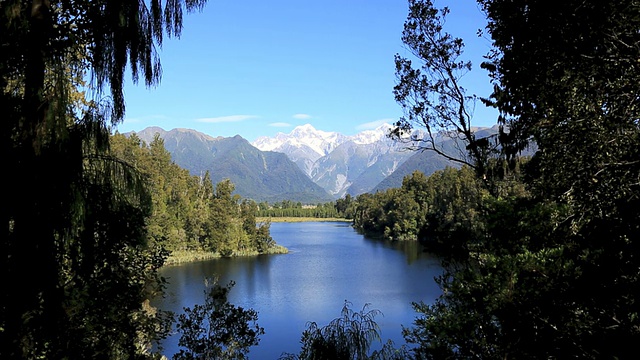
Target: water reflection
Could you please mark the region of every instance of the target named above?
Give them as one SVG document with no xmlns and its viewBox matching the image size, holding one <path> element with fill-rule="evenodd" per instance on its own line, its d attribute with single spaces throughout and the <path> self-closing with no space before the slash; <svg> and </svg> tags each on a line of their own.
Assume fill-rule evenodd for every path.
<svg viewBox="0 0 640 360">
<path fill-rule="evenodd" d="M 158 307 L 178 312 L 185 306 L 192 306 L 203 302 L 204 278 L 217 276 L 223 285 L 234 279 L 236 284 L 230 294 L 230 301 L 236 305 L 257 310 L 259 314 L 258 322 L 266 331 L 259 346 L 251 349 L 250 358 L 263 359 L 277 359 L 282 352 L 298 353 L 300 337 L 308 321 L 315 321 L 321 326 L 338 316 L 345 300 L 352 302 L 355 310 L 359 310 L 366 302 L 383 313 L 377 320 L 382 330 L 382 338 L 402 344 L 401 325 L 410 326 L 415 316 L 411 307 L 413 301 L 433 302 L 440 292 L 433 279 L 440 273 L 439 260 L 425 253 L 416 242 L 389 242 L 367 239 L 354 231 L 347 223 L 312 223 L 272 223 L 271 228 L 272 237 L 280 244 L 289 248 L 289 254 L 203 261 L 163 269 L 163 275 L 169 278 L 168 296 L 155 302 Z M 177 339 L 173 338 L 164 343 L 168 357 L 177 349 Z"/>
<path fill-rule="evenodd" d="M 419 243 L 415 241 L 388 241 L 380 239 L 373 239 L 365 237 L 364 236 L 364 240 L 371 244 L 370 246 L 378 247 L 382 247 L 388 249 L 392 249 L 401 252 L 406 255 L 406 260 L 408 265 L 410 265 L 414 262 L 420 259 L 427 258 L 431 257 L 435 263 L 436 262 L 440 261 L 432 255 L 425 252 L 423 246 Z"/>
</svg>

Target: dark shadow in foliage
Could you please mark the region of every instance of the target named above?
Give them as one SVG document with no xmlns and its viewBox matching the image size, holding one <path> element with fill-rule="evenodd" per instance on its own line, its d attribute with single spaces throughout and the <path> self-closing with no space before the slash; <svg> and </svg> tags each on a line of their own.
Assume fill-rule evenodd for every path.
<svg viewBox="0 0 640 360">
<path fill-rule="evenodd" d="M 333 360 L 398 359 L 404 359 L 408 357 L 408 353 L 405 348 L 395 349 L 391 340 L 384 344 L 381 350 L 369 354 L 373 341 L 381 341 L 379 327 L 374 318 L 382 313 L 378 310 L 369 310 L 369 304 L 365 304 L 358 313 L 350 309 L 351 303 L 346 300 L 339 317 L 333 320 L 326 326 L 321 328 L 314 322 L 309 323 L 301 338 L 302 348 L 299 355 L 283 353 L 280 360 L 320 360 L 324 359 Z"/>
<path fill-rule="evenodd" d="M 256 311 L 252 309 L 245 310 L 241 307 L 237 307 L 228 302 L 228 293 L 235 284 L 232 280 L 226 287 L 219 285 L 217 279 L 206 279 L 205 305 L 196 305 L 192 308 L 184 308 L 184 313 L 178 317 L 177 329 L 181 334 L 178 345 L 183 348 L 173 356 L 173 360 L 204 359 L 246 359 L 250 347 L 258 345 L 260 340 L 259 336 L 264 334 L 264 329 L 256 323 L 258 316 Z"/>
</svg>

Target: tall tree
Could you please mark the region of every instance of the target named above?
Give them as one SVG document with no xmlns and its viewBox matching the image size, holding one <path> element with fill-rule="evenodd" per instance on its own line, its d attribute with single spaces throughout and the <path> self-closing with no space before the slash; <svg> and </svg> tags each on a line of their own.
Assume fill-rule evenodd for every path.
<svg viewBox="0 0 640 360">
<path fill-rule="evenodd" d="M 408 139 L 419 144 L 418 149 L 434 151 L 449 160 L 475 168 L 481 177 L 485 177 L 488 159 L 496 152 L 496 141 L 487 137 L 477 139 L 472 122 L 477 98 L 475 94 L 469 94 L 462 84 L 462 79 L 472 68 L 471 62 L 463 59 L 464 45 L 463 39 L 454 37 L 444 30 L 445 19 L 449 12 L 448 8 L 437 9 L 432 0 L 409 0 L 409 13 L 405 22 L 401 40 L 413 56 L 409 58 L 396 55 L 395 63 L 398 82 L 394 89 L 395 100 L 401 105 L 405 115 L 397 122 L 392 134 L 396 139 L 405 140 L 413 127 L 425 128 L 427 135 L 424 139 L 411 135 Z M 454 139 L 458 150 L 454 152 L 443 147 L 444 139 Z M 420 66 L 415 66 L 414 62 L 418 62 Z"/>
<path fill-rule="evenodd" d="M 109 156 L 109 126 L 122 120 L 125 111 L 123 93 L 125 68 L 130 67 L 134 81 L 142 77 L 147 86 L 158 84 L 161 72 L 156 47 L 162 44 L 163 35 L 180 36 L 183 12 L 203 8 L 205 0 L 167 1 L 163 6 L 161 1 L 90 1 L 11 0 L 0 2 L 0 110 L 3 115 L 0 137 L 6 174 L 6 194 L 0 215 L 2 224 L 0 268 L 10 290 L 0 296 L 0 358 L 125 358 L 141 356 L 145 349 L 140 344 L 151 340 L 159 325 L 157 319 L 143 309 L 144 300 L 150 296 L 150 284 L 160 285 L 156 270 L 162 262 L 162 253 L 145 247 L 144 220 L 149 210 L 149 197 L 135 171 L 127 164 Z M 91 89 L 97 95 L 93 101 L 82 101 L 81 87 Z M 90 85 L 81 81 L 91 74 Z"/>
<path fill-rule="evenodd" d="M 529 196 L 484 197 L 481 208 L 482 232 L 477 233 L 469 262 L 453 264 L 439 280 L 445 294 L 434 305 L 416 304 L 420 315 L 413 328 L 405 331 L 407 340 L 416 344 L 416 356 L 423 358 L 624 358 L 635 352 L 634 344 L 640 339 L 639 308 L 636 295 L 640 290 L 640 264 L 636 256 L 640 242 L 640 133 L 639 114 L 640 2 L 633 0 L 611 2 L 572 0 L 550 4 L 545 1 L 511 0 L 480 0 L 489 20 L 488 29 L 495 47 L 484 67 L 492 73 L 495 89 L 491 101 L 500 111 L 500 121 L 510 132 L 501 134 L 504 151 L 514 153 L 530 142 L 535 142 L 539 150 L 524 167 L 524 178 L 531 192 Z"/>
<path fill-rule="evenodd" d="M 540 200 L 552 201 L 567 207 L 567 213 L 557 220 L 569 227 L 562 242 L 563 256 L 575 264 L 576 276 L 571 283 L 572 290 L 564 301 L 565 318 L 573 324 L 566 328 L 566 337 L 581 350 L 578 355 L 594 357 L 623 355 L 640 336 L 638 316 L 640 308 L 634 298 L 640 287 L 640 264 L 635 255 L 640 247 L 640 103 L 640 31 L 640 2 L 636 0 L 610 2 L 590 1 L 565 1 L 550 7 L 543 1 L 480 1 L 488 15 L 490 32 L 496 49 L 488 64 L 496 87 L 494 99 L 504 121 L 515 133 L 516 146 L 532 140 L 540 147 L 533 160 L 537 170 L 531 175 L 533 189 Z M 585 298 L 582 294 L 589 293 L 594 287 L 602 290 Z M 571 344 L 567 341 L 558 347 L 570 348 Z"/>
</svg>

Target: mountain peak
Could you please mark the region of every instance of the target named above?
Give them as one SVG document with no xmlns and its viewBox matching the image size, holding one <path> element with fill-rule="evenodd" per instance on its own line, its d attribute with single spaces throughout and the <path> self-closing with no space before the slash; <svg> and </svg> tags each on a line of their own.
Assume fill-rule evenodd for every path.
<svg viewBox="0 0 640 360">
<path fill-rule="evenodd" d="M 295 127 L 293 131 L 299 130 L 308 131 L 316 131 L 315 127 L 312 125 L 308 123 L 306 124 Z"/>
<path fill-rule="evenodd" d="M 306 125 L 301 125 L 294 128 L 289 134 L 289 136 L 292 136 L 304 138 L 316 138 L 327 139 L 335 136 L 339 133 L 334 132 L 330 132 L 318 130 L 310 124 L 304 124 Z"/>
<path fill-rule="evenodd" d="M 346 137 L 336 132 L 330 132 L 318 130 L 311 124 L 306 124 L 295 127 L 289 134 L 279 133 L 274 138 L 266 137 L 260 137 L 251 144 L 262 151 L 281 151 L 285 148 L 293 148 L 300 149 L 305 148 L 317 154 L 316 158 L 326 155 L 346 140 Z"/>
<path fill-rule="evenodd" d="M 248 141 L 238 134 L 232 137 L 220 137 L 214 138 L 194 130 L 178 128 L 162 133 L 161 137 L 165 140 L 165 148 L 169 151 L 174 162 L 194 175 L 200 176 L 206 172 L 210 172 L 211 180 L 215 184 L 225 179 L 229 179 L 234 183 L 236 193 L 247 199 L 272 202 L 286 200 L 299 201 L 305 203 L 315 203 L 329 201 L 333 198 L 323 188 L 316 184 L 292 161 L 285 154 L 272 152 L 263 152 L 250 145 Z M 140 132 L 140 139 L 149 142 L 160 128 L 149 128 Z"/>
<path fill-rule="evenodd" d="M 393 126 L 385 123 L 379 126 L 372 130 L 365 130 L 353 136 L 352 139 L 356 144 L 371 144 L 383 140 L 388 135 L 390 130 Z"/>
</svg>

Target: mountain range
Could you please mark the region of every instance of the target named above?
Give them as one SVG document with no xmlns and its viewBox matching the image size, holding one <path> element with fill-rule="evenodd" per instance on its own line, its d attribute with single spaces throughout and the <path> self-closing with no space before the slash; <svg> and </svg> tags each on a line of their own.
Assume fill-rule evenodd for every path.
<svg viewBox="0 0 640 360">
<path fill-rule="evenodd" d="M 215 184 L 228 177 L 235 185 L 237 194 L 249 199 L 272 202 L 287 200 L 311 203 L 331 201 L 346 195 L 356 196 L 363 193 L 379 191 L 400 186 L 404 177 L 418 169 L 427 175 L 450 166 L 459 166 L 430 151 L 413 151 L 408 148 L 419 144 L 395 141 L 387 136 L 392 126 L 388 124 L 350 136 L 315 129 L 311 124 L 295 127 L 289 134 L 279 133 L 273 137 L 260 137 L 251 143 L 238 135 L 231 137 L 214 137 L 189 129 L 175 129 L 167 131 L 158 127 L 149 127 L 135 134 L 149 144 L 157 133 L 162 138 L 175 163 L 196 175 L 202 175 L 207 170 Z M 478 133 L 492 134 L 498 131 L 494 128 L 480 128 Z M 443 140 L 450 142 L 444 147 L 454 149 L 453 140 Z M 416 138 L 423 138 L 419 131 L 412 134 Z"/>
<path fill-rule="evenodd" d="M 212 137 L 194 130 L 186 129 L 175 129 L 166 131 L 158 127 L 150 127 L 136 133 L 139 138 L 148 143 L 152 141 L 156 133 L 164 140 L 165 148 L 171 153 L 172 159 L 176 164 L 186 169 L 193 175 L 202 175 L 208 170 L 212 180 L 215 184 L 227 178 L 235 184 L 235 192 L 245 198 L 257 201 L 277 202 L 286 199 L 297 202 L 310 203 L 326 202 L 334 199 L 327 192 L 305 175 L 285 154 L 271 151 L 261 151 L 254 147 L 245 139 L 239 136 L 229 137 Z"/>
<path fill-rule="evenodd" d="M 387 136 L 392 127 L 388 124 L 384 124 L 373 130 L 366 130 L 352 136 L 347 136 L 334 132 L 317 131 L 310 123 L 296 128 L 289 134 L 278 133 L 275 137 L 261 137 L 252 143 L 256 147 L 261 150 L 275 151 L 284 153 L 302 169 L 315 183 L 319 185 L 335 198 L 349 194 L 353 196 L 370 191 L 384 179 L 395 172 L 400 165 L 414 154 L 406 149 L 409 144 L 397 142 Z"/>
</svg>

